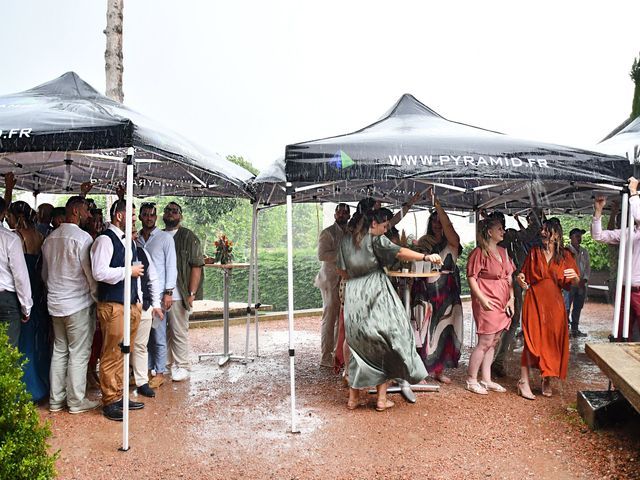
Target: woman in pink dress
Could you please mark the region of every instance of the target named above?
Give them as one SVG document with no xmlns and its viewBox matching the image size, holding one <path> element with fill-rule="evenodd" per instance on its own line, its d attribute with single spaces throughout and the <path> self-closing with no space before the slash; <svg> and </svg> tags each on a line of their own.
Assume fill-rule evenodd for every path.
<svg viewBox="0 0 640 480">
<path fill-rule="evenodd" d="M 466 389 L 476 394 L 487 395 L 488 391 L 505 392 L 505 388 L 491 380 L 491 365 L 493 361 L 495 348 L 503 331 L 509 328 L 514 309 L 514 295 L 512 283 L 512 274 L 515 268 L 505 249 L 497 245 L 504 238 L 504 228 L 498 218 L 490 218 L 479 222 L 478 245 L 470 254 L 467 267 L 467 276 L 471 292 L 473 316 L 477 326 L 478 342 L 470 356 Z M 476 380 L 480 369 L 482 381 Z"/>
</svg>

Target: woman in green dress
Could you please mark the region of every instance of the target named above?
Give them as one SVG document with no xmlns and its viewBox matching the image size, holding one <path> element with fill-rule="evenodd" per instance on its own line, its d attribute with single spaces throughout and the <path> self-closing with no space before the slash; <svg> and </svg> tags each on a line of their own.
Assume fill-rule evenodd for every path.
<svg viewBox="0 0 640 480">
<path fill-rule="evenodd" d="M 438 264 L 442 261 L 438 254 L 425 255 L 391 243 L 384 235 L 389 223 L 384 214 L 378 211 L 370 211 L 363 214 L 350 233 L 344 236 L 338 252 L 337 265 L 340 272 L 347 279 L 344 303 L 344 313 L 345 333 L 350 352 L 349 369 L 350 392 L 347 407 L 354 410 L 359 404 L 359 389 L 376 385 L 378 395 L 375 410 L 382 411 L 395 405 L 386 398 L 387 382 L 392 379 L 403 379 L 413 383 L 419 382 L 427 376 L 427 372 L 416 350 L 413 334 L 405 308 L 382 268 L 393 263 L 398 259 L 405 261 L 424 260 Z"/>
</svg>

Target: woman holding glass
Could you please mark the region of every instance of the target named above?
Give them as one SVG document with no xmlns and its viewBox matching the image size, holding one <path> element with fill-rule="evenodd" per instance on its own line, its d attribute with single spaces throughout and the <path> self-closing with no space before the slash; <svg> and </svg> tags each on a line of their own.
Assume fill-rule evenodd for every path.
<svg viewBox="0 0 640 480">
<path fill-rule="evenodd" d="M 393 263 L 398 259 L 405 261 L 424 260 L 437 264 L 442 263 L 439 254 L 425 255 L 391 243 L 384 235 L 388 228 L 389 222 L 383 211 L 371 210 L 364 212 L 350 233 L 343 237 L 337 256 L 337 266 L 342 276 L 347 278 L 344 302 L 344 322 L 346 338 L 350 353 L 348 369 L 350 386 L 347 407 L 354 410 L 359 404 L 359 389 L 375 385 L 378 393 L 375 410 L 382 411 L 395 405 L 386 398 L 387 382 L 393 379 L 402 379 L 415 384 L 427 377 L 427 372 L 416 352 L 414 337 L 405 308 L 382 268 Z"/>
</svg>

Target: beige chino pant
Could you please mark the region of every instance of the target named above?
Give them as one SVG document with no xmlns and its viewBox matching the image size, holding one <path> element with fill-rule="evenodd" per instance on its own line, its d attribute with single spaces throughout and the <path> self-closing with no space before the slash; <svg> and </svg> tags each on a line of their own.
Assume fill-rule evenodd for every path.
<svg viewBox="0 0 640 480">
<path fill-rule="evenodd" d="M 190 360 L 189 331 L 189 318 L 192 310 L 187 310 L 183 307 L 182 300 L 174 301 L 171 308 L 166 314 L 168 323 L 167 326 L 167 362 L 174 367 L 180 367 L 189 370 L 191 365 Z"/>
<path fill-rule="evenodd" d="M 96 323 L 96 315 L 95 306 L 92 305 L 71 315 L 62 317 L 52 316 L 52 321 L 54 336 L 54 341 L 50 372 L 50 405 L 55 406 L 61 406 L 66 402 L 67 406 L 71 408 L 79 407 L 85 398 L 86 390 L 86 380 L 87 370 Z"/>
<path fill-rule="evenodd" d="M 140 387 L 148 382 L 148 351 L 147 346 L 150 334 L 152 323 L 152 307 L 141 313 L 140 323 L 137 332 L 134 344 L 134 349 L 131 358 L 132 367 L 136 386 Z"/>
<path fill-rule="evenodd" d="M 124 337 L 124 305 L 112 302 L 97 302 L 97 316 L 103 336 L 103 343 L 100 360 L 100 386 L 102 393 L 102 400 L 104 405 L 108 405 L 121 399 L 124 385 L 123 373 L 124 358 L 119 346 Z M 131 304 L 130 339 L 135 340 L 141 316 L 141 304 Z M 128 385 L 128 378 L 126 384 Z"/>
</svg>

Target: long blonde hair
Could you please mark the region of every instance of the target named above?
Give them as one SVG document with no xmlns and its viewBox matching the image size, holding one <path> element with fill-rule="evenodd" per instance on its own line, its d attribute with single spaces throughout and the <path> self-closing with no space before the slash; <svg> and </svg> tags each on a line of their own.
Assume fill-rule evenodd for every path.
<svg viewBox="0 0 640 480">
<path fill-rule="evenodd" d="M 478 222 L 478 246 L 486 257 L 490 255 L 489 247 L 489 243 L 490 239 L 489 232 L 490 229 L 497 225 L 503 225 L 499 218 L 492 217 L 485 219 Z"/>
</svg>

